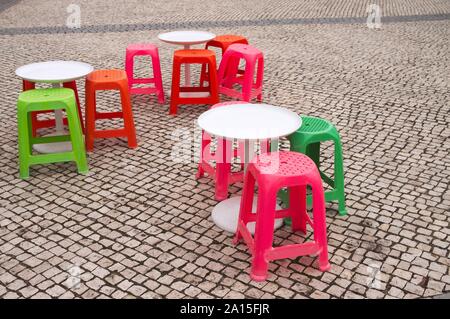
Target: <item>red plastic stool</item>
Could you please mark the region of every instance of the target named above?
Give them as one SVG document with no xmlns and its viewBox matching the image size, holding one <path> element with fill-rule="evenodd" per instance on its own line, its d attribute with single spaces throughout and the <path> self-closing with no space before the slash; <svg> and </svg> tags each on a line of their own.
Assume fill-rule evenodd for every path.
<svg viewBox="0 0 450 319">
<path fill-rule="evenodd" d="M 131 94 L 157 94 L 159 103 L 163 104 L 165 101 L 162 79 L 158 49 L 154 44 L 131 44 L 126 49 L 126 53 L 125 68 L 128 78 L 129 89 Z M 153 74 L 153 78 L 134 78 L 134 56 L 150 56 L 152 60 Z M 154 84 L 154 87 L 139 87 L 133 88 L 133 84 Z"/>
<path fill-rule="evenodd" d="M 228 96 L 234 98 L 249 102 L 256 97 L 258 101 L 262 102 L 262 90 L 264 66 L 264 62 L 263 53 L 257 49 L 249 45 L 241 44 L 231 44 L 223 56 L 218 72 L 219 92 Z M 240 59 L 244 59 L 246 63 L 245 62 L 244 76 L 239 76 L 239 65 Z M 232 88 L 234 84 L 242 84 L 242 93 Z M 256 71 L 256 81 L 254 81 L 254 75 Z"/>
<path fill-rule="evenodd" d="M 86 149 L 91 152 L 94 147 L 94 139 L 99 138 L 107 138 L 126 137 L 128 140 L 128 145 L 131 149 L 137 147 L 135 128 L 133 119 L 131 103 L 127 78 L 126 72 L 121 70 L 96 70 L 88 75 L 86 81 Z M 122 110 L 121 112 L 116 112 L 100 113 L 96 111 L 96 90 L 120 90 Z M 95 121 L 101 119 L 113 119 L 115 118 L 123 118 L 124 122 L 124 128 L 120 129 L 100 130 L 95 130 Z"/>
<path fill-rule="evenodd" d="M 221 50 L 222 56 L 230 45 L 238 43 L 244 44 L 248 44 L 248 40 L 245 37 L 237 35 L 231 35 L 221 35 L 217 36 L 212 40 L 208 41 L 205 46 L 205 49 L 212 47 L 220 48 Z M 203 86 L 208 76 L 206 69 L 206 65 L 202 66 L 200 81 L 200 85 Z M 238 70 L 238 74 L 244 75 L 244 70 Z"/>
<path fill-rule="evenodd" d="M 33 136 L 36 136 L 38 129 L 43 128 L 49 128 L 55 126 L 55 119 L 51 119 L 39 120 L 37 115 L 41 114 L 50 113 L 54 111 L 40 111 L 36 112 L 31 112 L 32 132 Z M 80 120 L 83 132 L 85 131 L 83 117 L 81 109 L 80 104 L 77 88 L 76 81 L 67 82 L 63 83 L 63 87 L 67 88 L 71 88 L 74 92 L 77 106 L 78 113 Z M 35 89 L 35 83 L 23 79 L 23 91 L 32 90 L 30 89 Z M 67 117 L 62 120 L 65 125 L 68 125 Z"/>
<path fill-rule="evenodd" d="M 216 61 L 214 52 L 210 50 L 198 49 L 191 49 L 187 50 L 177 50 L 174 54 L 173 65 L 172 84 L 170 108 L 169 114 L 173 115 L 177 115 L 177 109 L 179 104 L 215 104 L 219 102 L 217 76 L 215 71 L 211 72 L 212 70 L 216 70 Z M 208 67 L 208 76 L 209 87 L 180 87 L 180 76 L 181 64 L 206 64 Z M 207 97 L 182 96 L 183 93 L 191 93 L 194 92 L 198 92 L 209 93 Z"/>
<path fill-rule="evenodd" d="M 288 258 L 293 258 L 304 255 L 319 255 L 318 262 L 320 271 L 329 270 L 330 266 L 328 259 L 326 228 L 325 201 L 321 176 L 313 160 L 303 154 L 292 152 L 285 152 L 281 151 L 259 155 L 249 164 L 245 179 L 243 194 L 241 201 L 239 220 L 234 242 L 237 243 L 241 237 L 245 240 L 253 256 L 251 272 L 251 279 L 261 282 L 267 278 L 268 264 L 272 260 Z M 287 245 L 273 248 L 274 219 L 292 217 L 292 230 L 299 230 L 306 234 L 306 224 L 308 223 L 312 226 L 314 233 L 314 240 L 298 244 Z M 277 192 L 284 187 L 290 188 L 290 205 L 287 209 L 276 211 Z M 306 208 L 306 191 L 307 186 L 311 187 L 313 202 L 313 220 L 308 216 Z M 251 212 L 254 195 L 255 180 L 259 187 L 257 209 L 256 215 Z M 254 239 L 247 228 L 246 223 L 256 221 L 255 235 Z"/>
</svg>

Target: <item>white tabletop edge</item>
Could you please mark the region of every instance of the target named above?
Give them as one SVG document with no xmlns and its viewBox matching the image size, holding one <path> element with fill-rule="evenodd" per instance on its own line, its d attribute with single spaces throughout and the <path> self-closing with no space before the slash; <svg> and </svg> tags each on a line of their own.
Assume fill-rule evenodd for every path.
<svg viewBox="0 0 450 319">
<path fill-rule="evenodd" d="M 179 45 L 183 45 L 187 44 L 192 45 L 204 43 L 216 37 L 217 36 L 213 33 L 207 31 L 195 30 L 175 30 L 177 31 L 173 31 L 165 32 L 161 33 L 157 36 L 160 41 L 171 44 Z M 206 36 L 202 39 L 196 40 L 170 40 L 163 36 L 170 34 L 182 33 L 184 32 L 189 33 L 194 33 L 203 34 Z"/>
<path fill-rule="evenodd" d="M 220 109 L 211 109 L 203 113 L 198 117 L 197 121 L 197 125 L 209 134 L 218 137 L 230 140 L 234 140 L 235 139 L 244 141 L 245 140 L 253 141 L 269 139 L 277 139 L 282 137 L 287 136 L 293 133 L 300 128 L 302 124 L 302 120 L 300 116 L 296 113 L 286 108 L 271 105 L 267 104 L 255 104 L 243 102 L 242 104 L 232 104 L 224 107 L 230 108 L 238 106 L 242 107 L 244 105 L 252 105 L 256 107 L 263 106 L 273 108 L 278 108 L 286 113 L 290 113 L 291 119 L 295 118 L 296 123 L 292 125 L 291 129 L 288 130 L 281 134 L 268 134 L 264 136 L 252 137 L 240 137 L 237 135 L 232 136 L 228 135 L 219 134 L 202 126 L 200 122 L 204 117 L 204 113 L 205 114 L 209 112 L 213 112 Z"/>
<path fill-rule="evenodd" d="M 54 60 L 50 61 L 45 61 L 27 64 L 19 67 L 15 69 L 15 74 L 22 79 L 32 82 L 41 83 L 60 83 L 67 82 L 75 80 L 82 78 L 86 76 L 93 71 L 94 71 L 94 67 L 90 64 L 85 62 L 68 60 Z M 82 65 L 86 67 L 86 71 L 81 73 L 70 76 L 60 78 L 30 77 L 25 74 L 21 73 L 22 70 L 34 65 L 41 65 L 49 64 L 53 63 L 67 63 L 72 64 L 70 63 Z"/>
</svg>

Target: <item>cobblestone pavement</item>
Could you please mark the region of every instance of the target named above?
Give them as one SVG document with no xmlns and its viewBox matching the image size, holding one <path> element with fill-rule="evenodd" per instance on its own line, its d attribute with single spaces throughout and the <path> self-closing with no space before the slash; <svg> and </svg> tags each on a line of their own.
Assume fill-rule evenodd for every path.
<svg viewBox="0 0 450 319">
<path fill-rule="evenodd" d="M 237 1 L 164 0 L 115 2 L 105 1 L 39 1 L 12 1 L 0 9 L 0 42 L 1 46 L 0 103 L 0 298 L 80 297 L 85 298 L 241 298 L 411 298 L 436 296 L 450 291 L 449 221 L 450 133 L 449 53 L 448 49 L 450 4 L 447 0 L 358 1 L 354 0 L 276 1 L 267 0 Z M 64 59 L 87 61 L 97 68 L 123 68 L 125 47 L 131 42 L 148 41 L 159 44 L 165 88 L 170 87 L 172 46 L 158 42 L 157 33 L 184 27 L 205 29 L 218 34 L 231 33 L 242 34 L 265 53 L 266 69 L 264 86 L 265 102 L 286 107 L 299 113 L 327 118 L 338 127 L 344 146 L 348 216 L 337 216 L 337 204 L 327 204 L 327 216 L 331 271 L 324 273 L 318 271 L 313 258 L 308 257 L 272 262 L 267 282 L 255 283 L 249 277 L 250 256 L 244 245 L 233 246 L 231 235 L 222 231 L 211 222 L 210 213 L 215 204 L 212 182 L 206 178 L 195 180 L 196 163 L 177 163 L 170 160 L 171 149 L 178 142 L 170 137 L 177 128 L 189 128 L 193 134 L 196 119 L 207 106 L 182 106 L 177 117 L 168 117 L 168 105 L 158 105 L 154 97 L 133 96 L 133 108 L 140 148 L 128 150 L 124 139 L 97 141 L 95 152 L 89 154 L 89 176 L 78 175 L 72 163 L 35 166 L 28 181 L 18 179 L 16 118 L 15 105 L 21 84 L 13 70 L 24 64 L 43 60 Z M 378 3 L 382 8 L 381 30 L 370 29 L 365 24 L 369 3 Z M 64 27 L 70 2 L 81 6 L 81 29 L 73 31 Z M 274 244 L 302 241 L 303 237 L 284 227 L 276 232 Z M 117 94 L 99 93 L 101 109 L 119 108 Z M 325 148 L 325 164 L 329 166 L 332 148 Z M 147 60 L 138 62 L 138 72 L 144 72 Z M 240 184 L 231 188 L 232 196 L 241 192 Z M 192 145 L 192 155 L 197 154 L 197 145 Z"/>
</svg>

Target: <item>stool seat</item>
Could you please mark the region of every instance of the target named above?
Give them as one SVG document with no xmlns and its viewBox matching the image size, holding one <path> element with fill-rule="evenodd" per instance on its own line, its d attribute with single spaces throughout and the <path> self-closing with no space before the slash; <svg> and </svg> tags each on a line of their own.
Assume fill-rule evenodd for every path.
<svg viewBox="0 0 450 319">
<path fill-rule="evenodd" d="M 275 152 L 271 153 L 265 153 L 258 156 L 251 162 L 258 175 L 260 174 L 265 175 L 270 175 L 270 178 L 274 179 L 278 179 L 281 177 L 296 177 L 299 175 L 306 175 L 317 170 L 315 163 L 309 158 L 305 156 L 298 156 L 298 153 L 290 152 Z"/>
<path fill-rule="evenodd" d="M 135 53 L 136 55 L 141 54 L 139 53 L 145 54 L 149 51 L 157 51 L 158 49 L 156 45 L 149 43 L 134 43 L 136 44 L 131 44 L 127 46 L 126 51 Z"/>
<path fill-rule="evenodd" d="M 227 47 L 232 44 L 239 43 L 249 44 L 246 38 L 242 36 L 229 34 L 225 34 L 227 35 L 219 35 L 217 36 L 213 39 L 207 42 L 206 46 L 208 47 L 210 46 L 223 48 L 224 50 L 222 51 L 226 51 Z"/>
<path fill-rule="evenodd" d="M 241 199 L 239 219 L 234 241 L 235 245 L 243 237 L 252 255 L 251 279 L 261 282 L 267 278 L 269 262 L 276 259 L 293 258 L 305 255 L 318 255 L 319 270 L 324 271 L 329 270 L 328 251 L 326 233 L 326 225 L 324 192 L 319 172 L 313 161 L 304 154 L 282 151 L 262 154 L 249 163 L 247 172 L 245 177 L 243 194 Z M 312 226 L 314 234 L 311 240 L 306 240 L 302 243 L 273 247 L 273 234 L 275 219 L 288 217 L 292 218 L 292 230 L 301 230 L 306 236 L 307 224 Z M 289 208 L 282 210 L 276 210 L 277 192 L 284 187 L 288 188 L 290 197 Z M 313 220 L 309 216 L 306 209 L 306 192 L 308 186 L 311 190 L 313 201 Z M 252 212 L 255 182 L 258 186 L 258 200 L 256 214 Z M 256 221 L 255 234 L 254 239 L 247 227 L 248 222 Z"/>
<path fill-rule="evenodd" d="M 38 89 L 28 90 L 20 94 L 20 101 L 24 102 L 29 104 L 34 103 L 40 104 L 45 102 L 47 104 L 44 106 L 40 105 L 39 107 L 40 109 L 48 107 L 50 103 L 57 102 L 66 102 L 70 101 L 74 98 L 74 94 L 72 90 L 68 89 L 52 88 L 47 89 Z M 28 107 L 32 108 L 36 105 L 33 105 Z"/>
<path fill-rule="evenodd" d="M 174 52 L 174 57 L 181 58 L 191 58 L 195 57 L 206 58 L 215 58 L 215 54 L 214 51 L 203 49 L 188 49 L 184 50 L 178 50 Z"/>
<path fill-rule="evenodd" d="M 315 117 L 303 116 L 302 117 L 302 125 L 300 129 L 298 130 L 303 134 L 307 134 L 311 133 L 314 134 L 318 134 L 330 132 L 335 130 L 334 126 L 329 122 L 323 119 Z"/>
<path fill-rule="evenodd" d="M 93 72 L 92 72 L 87 76 L 87 80 L 91 82 L 93 84 L 116 84 L 118 80 L 119 81 L 127 81 L 127 76 L 126 72 L 122 70 L 113 69 L 111 70 L 97 70 Z"/>
<path fill-rule="evenodd" d="M 244 56 L 249 56 L 258 57 L 263 55 L 263 53 L 261 51 L 254 47 L 246 44 L 241 44 L 237 43 L 239 44 L 233 44 L 232 47 L 228 47 L 231 48 L 232 48 L 233 51 L 241 54 Z"/>
<path fill-rule="evenodd" d="M 235 35 L 227 34 L 225 35 L 219 35 L 214 38 L 215 39 L 208 41 L 211 42 L 232 43 L 235 43 L 239 41 L 247 41 L 245 37 L 239 35 Z"/>
</svg>

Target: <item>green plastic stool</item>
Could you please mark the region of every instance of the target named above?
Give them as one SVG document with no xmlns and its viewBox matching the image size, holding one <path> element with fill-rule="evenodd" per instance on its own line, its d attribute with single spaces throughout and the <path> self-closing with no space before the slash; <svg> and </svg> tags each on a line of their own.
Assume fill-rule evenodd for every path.
<svg viewBox="0 0 450 319">
<path fill-rule="evenodd" d="M 18 112 L 18 132 L 19 152 L 20 176 L 23 180 L 29 177 L 29 169 L 31 165 L 71 161 L 76 161 L 78 172 L 84 174 L 88 173 L 88 167 L 80 120 L 78 116 L 74 90 L 66 88 L 51 88 L 49 89 L 36 89 L 30 90 L 20 93 L 17 104 Z M 31 118 L 31 112 L 38 111 L 55 110 L 63 108 L 66 112 L 70 135 L 43 137 L 33 137 L 32 133 Z M 35 144 L 60 142 L 71 141 L 72 145 L 72 152 L 44 154 L 33 155 L 31 147 Z"/>
<path fill-rule="evenodd" d="M 325 183 L 329 185 L 332 189 L 325 192 L 325 198 L 326 202 L 338 200 L 338 210 L 340 215 L 347 215 L 345 203 L 344 180 L 344 172 L 343 163 L 342 146 L 338 132 L 333 124 L 323 119 L 314 117 L 302 116 L 302 124 L 299 129 L 288 137 L 290 144 L 290 150 L 302 153 L 308 155 L 316 164 L 319 169 L 322 179 Z M 320 143 L 327 141 L 334 141 L 334 180 L 323 173 L 320 169 Z M 288 204 L 288 198 L 286 190 L 279 193 L 283 203 Z M 307 203 L 310 207 L 312 200 L 311 195 L 307 196 Z M 284 221 L 290 225 L 290 218 Z"/>
</svg>

